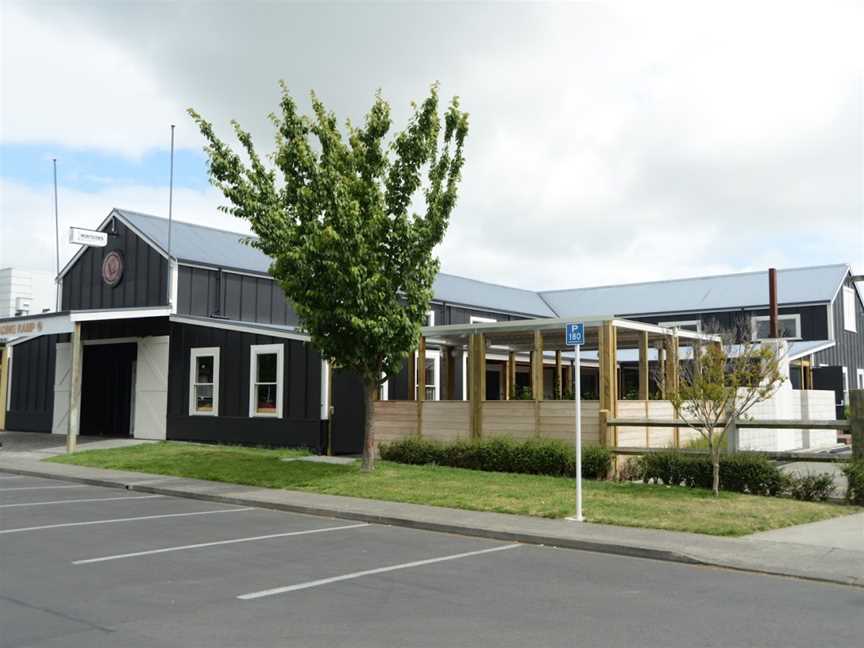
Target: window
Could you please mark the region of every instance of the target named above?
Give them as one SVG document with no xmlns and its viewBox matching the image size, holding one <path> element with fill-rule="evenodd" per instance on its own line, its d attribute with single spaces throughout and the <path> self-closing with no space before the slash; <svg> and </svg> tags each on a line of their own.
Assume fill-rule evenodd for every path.
<svg viewBox="0 0 864 648">
<path fill-rule="evenodd" d="M 425 377 L 426 383 L 425 400 L 439 400 L 440 351 L 427 349 L 425 361 Z M 415 399 L 418 395 L 419 385 L 419 373 L 415 373 Z M 419 363 L 417 360 L 417 354 L 415 351 L 415 371 L 419 371 Z"/>
<path fill-rule="evenodd" d="M 679 329 L 697 332 L 701 332 L 702 329 L 701 320 L 687 320 L 685 321 L 675 321 L 659 322 L 659 326 L 667 328 L 677 328 Z"/>
<path fill-rule="evenodd" d="M 220 349 L 216 346 L 206 348 L 194 348 L 190 350 L 190 370 L 189 415 L 201 415 L 218 416 L 219 386 L 219 359 Z"/>
<path fill-rule="evenodd" d="M 849 401 L 849 381 L 848 370 L 846 366 L 842 367 L 843 385 L 844 396 L 843 397 L 843 405 L 847 404 Z"/>
<path fill-rule="evenodd" d="M 282 417 L 283 367 L 283 360 L 284 344 L 273 344 L 271 345 L 251 345 L 250 350 L 250 417 Z"/>
<path fill-rule="evenodd" d="M 801 339 L 801 323 L 799 314 L 790 314 L 788 315 L 780 315 L 778 319 L 778 333 L 780 338 L 787 339 Z M 754 316 L 751 321 L 751 333 L 754 340 L 770 339 L 770 316 Z"/>
<path fill-rule="evenodd" d="M 427 317 L 425 325 L 426 326 L 430 327 L 435 326 L 435 312 L 434 310 L 430 310 L 426 312 Z"/>
<path fill-rule="evenodd" d="M 470 324 L 481 323 L 496 323 L 497 319 L 479 316 L 471 315 L 469 321 Z"/>
<path fill-rule="evenodd" d="M 864 369 L 859 368 L 856 373 L 857 375 L 857 389 L 864 389 Z"/>
<path fill-rule="evenodd" d="M 844 286 L 843 291 L 843 308 L 844 330 L 852 332 L 857 332 L 856 323 L 856 314 L 855 289 L 848 286 Z"/>
</svg>

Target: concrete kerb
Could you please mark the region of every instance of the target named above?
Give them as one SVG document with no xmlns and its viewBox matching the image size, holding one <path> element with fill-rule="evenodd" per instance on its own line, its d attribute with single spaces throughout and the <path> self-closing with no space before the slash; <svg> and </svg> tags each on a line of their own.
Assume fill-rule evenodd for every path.
<svg viewBox="0 0 864 648">
<path fill-rule="evenodd" d="M 183 478 L 165 476 L 132 474 L 130 480 L 90 477 L 38 469 L 0 466 L 0 472 L 88 484 L 152 494 L 225 504 L 254 507 L 285 512 L 325 517 L 510 542 L 554 547 L 661 561 L 722 568 L 738 571 L 864 588 L 864 578 L 850 575 L 819 575 L 794 569 L 773 569 L 729 559 L 715 559 L 709 556 L 698 556 L 680 551 L 648 546 L 551 535 L 534 532 L 465 525 L 403 516 L 378 514 L 330 506 L 314 506 L 269 500 L 265 498 L 222 494 L 213 491 L 218 490 L 247 488 L 255 493 L 265 490 L 233 484 L 192 480 L 198 488 L 205 485 L 208 490 L 154 485 L 154 481 L 175 481 Z M 344 499 L 337 496 L 319 495 L 333 500 Z M 504 516 L 514 518 L 515 524 L 521 520 L 521 516 Z M 360 503 L 376 501 L 359 499 Z M 290 492 L 276 490 L 276 494 Z M 709 538 L 707 540 L 728 540 Z"/>
</svg>

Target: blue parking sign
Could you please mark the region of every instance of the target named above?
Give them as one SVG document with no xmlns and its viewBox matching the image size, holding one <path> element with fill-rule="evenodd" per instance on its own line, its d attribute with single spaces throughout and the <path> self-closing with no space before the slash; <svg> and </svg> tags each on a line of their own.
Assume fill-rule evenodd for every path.
<svg viewBox="0 0 864 648">
<path fill-rule="evenodd" d="M 584 322 L 579 322 L 577 323 L 568 323 L 566 326 L 566 344 L 569 346 L 580 346 L 584 344 Z"/>
</svg>

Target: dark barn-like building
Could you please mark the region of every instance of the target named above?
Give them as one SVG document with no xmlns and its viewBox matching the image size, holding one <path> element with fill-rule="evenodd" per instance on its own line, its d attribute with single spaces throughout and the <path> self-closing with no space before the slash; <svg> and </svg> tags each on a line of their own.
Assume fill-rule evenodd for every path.
<svg viewBox="0 0 864 648">
<path fill-rule="evenodd" d="M 295 446 L 345 453 L 360 452 L 365 404 L 358 379 L 348 373 L 332 370 L 309 342 L 290 303 L 268 273 L 270 260 L 235 233 L 179 222 L 173 224 L 169 254 L 167 220 L 115 208 L 98 228 L 109 234 L 107 247 L 84 247 L 61 272 L 62 312 L 0 321 L 0 394 L 6 429 L 65 434 L 69 426 L 72 357 L 75 350 L 74 329 L 79 330 L 82 365 L 79 433 L 143 438 Z M 440 273 L 426 323 L 432 326 L 604 313 L 664 326 L 703 331 L 712 326 L 742 330 L 751 338 L 767 337 L 767 283 L 764 272 L 540 293 Z M 839 417 L 842 413 L 849 387 L 864 387 L 864 305 L 846 264 L 779 271 L 781 335 L 789 340 L 794 387 L 836 390 Z M 423 363 L 410 358 L 402 372 L 385 383 L 380 398 L 394 400 L 414 399 L 416 364 L 424 367 L 426 400 L 466 398 L 466 350 L 453 348 L 447 390 L 442 389 L 442 349 L 428 348 Z M 488 349 L 485 399 L 494 400 L 511 396 L 504 380 L 507 350 Z M 596 359 L 585 357 L 583 396 L 591 399 Z M 619 356 L 619 393 L 628 393 L 628 357 Z M 515 370 L 517 388 L 528 381 L 528 361 Z M 552 364 L 544 388 L 553 396 Z"/>
</svg>

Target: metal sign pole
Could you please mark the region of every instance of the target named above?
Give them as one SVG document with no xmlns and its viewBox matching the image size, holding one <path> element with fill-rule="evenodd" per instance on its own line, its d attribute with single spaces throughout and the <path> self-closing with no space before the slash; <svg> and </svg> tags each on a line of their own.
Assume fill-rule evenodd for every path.
<svg viewBox="0 0 864 648">
<path fill-rule="evenodd" d="M 581 346 L 585 340 L 584 322 L 566 324 L 565 335 L 566 344 L 574 347 L 573 387 L 574 391 L 575 419 L 575 450 L 576 506 L 575 516 L 566 518 L 569 520 L 583 522 L 582 503 L 582 473 L 581 406 Z"/>
<path fill-rule="evenodd" d="M 576 480 L 576 511 L 574 519 L 580 522 L 584 521 L 582 510 L 582 467 L 581 462 L 582 458 L 581 443 L 581 360 L 580 345 L 575 345 L 574 391 L 575 407 L 575 458 Z"/>
</svg>

